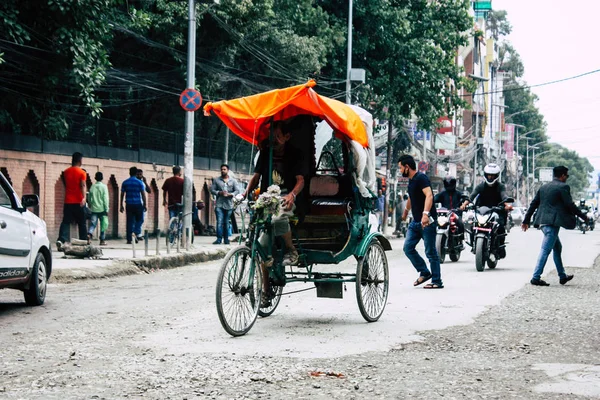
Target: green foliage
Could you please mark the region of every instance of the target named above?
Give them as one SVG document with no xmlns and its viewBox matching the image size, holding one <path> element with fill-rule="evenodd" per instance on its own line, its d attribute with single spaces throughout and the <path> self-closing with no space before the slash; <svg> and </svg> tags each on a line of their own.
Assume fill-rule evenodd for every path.
<svg viewBox="0 0 600 400">
<path fill-rule="evenodd" d="M 507 18 L 507 12 L 504 10 L 494 10 L 488 13 L 487 28 L 491 35 L 494 40 L 498 41 L 500 37 L 505 36 L 511 33 L 512 27 L 510 23 Z"/>
</svg>

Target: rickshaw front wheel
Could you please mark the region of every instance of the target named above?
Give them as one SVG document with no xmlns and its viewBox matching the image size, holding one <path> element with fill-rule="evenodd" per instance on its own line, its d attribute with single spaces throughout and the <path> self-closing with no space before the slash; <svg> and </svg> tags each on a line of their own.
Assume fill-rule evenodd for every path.
<svg viewBox="0 0 600 400">
<path fill-rule="evenodd" d="M 251 249 L 243 245 L 230 250 L 224 260 L 218 276 L 216 291 L 216 302 L 219 319 L 226 332 L 235 337 L 244 335 L 251 329 L 257 318 L 259 310 L 262 290 L 262 277 L 260 267 L 257 262 L 253 263 Z"/>
<path fill-rule="evenodd" d="M 377 239 L 373 239 L 370 243 L 366 251 L 364 256 L 359 259 L 357 267 L 356 280 L 356 292 L 358 307 L 364 319 L 369 322 L 373 322 L 378 320 L 383 312 L 387 302 L 389 287 L 389 274 L 387 258 L 384 249 Z"/>
</svg>

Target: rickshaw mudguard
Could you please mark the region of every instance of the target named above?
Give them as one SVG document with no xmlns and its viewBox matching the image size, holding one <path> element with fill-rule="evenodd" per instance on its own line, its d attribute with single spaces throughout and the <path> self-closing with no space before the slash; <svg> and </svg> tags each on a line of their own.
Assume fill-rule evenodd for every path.
<svg viewBox="0 0 600 400">
<path fill-rule="evenodd" d="M 357 251 L 355 253 L 355 257 L 362 257 L 364 256 L 369 245 L 374 238 L 379 241 L 385 251 L 391 251 L 392 247 L 388 239 L 379 232 L 372 232 L 365 236 L 358 247 Z"/>
</svg>

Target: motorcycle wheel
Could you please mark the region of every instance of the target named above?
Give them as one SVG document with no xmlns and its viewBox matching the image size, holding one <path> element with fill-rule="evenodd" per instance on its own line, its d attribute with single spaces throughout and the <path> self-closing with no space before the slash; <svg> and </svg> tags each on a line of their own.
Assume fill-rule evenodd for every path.
<svg viewBox="0 0 600 400">
<path fill-rule="evenodd" d="M 475 247 L 476 245 L 476 267 L 477 271 L 481 272 L 484 271 L 486 259 L 486 241 L 484 237 L 480 237 L 476 239 Z"/>
<path fill-rule="evenodd" d="M 450 260 L 454 262 L 455 262 L 459 261 L 461 254 L 461 252 L 457 252 L 455 253 L 450 253 L 449 256 Z"/>
<path fill-rule="evenodd" d="M 436 240 L 436 249 L 438 253 L 440 260 L 440 264 L 443 264 L 445 260 L 446 250 L 446 236 L 444 235 L 437 235 Z"/>
</svg>

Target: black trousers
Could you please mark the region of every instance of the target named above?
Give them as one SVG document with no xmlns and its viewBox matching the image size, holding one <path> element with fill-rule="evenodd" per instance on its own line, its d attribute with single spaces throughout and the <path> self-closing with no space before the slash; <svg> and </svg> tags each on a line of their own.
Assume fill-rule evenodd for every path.
<svg viewBox="0 0 600 400">
<path fill-rule="evenodd" d="M 59 229 L 59 240 L 63 243 L 70 241 L 70 225 L 75 222 L 78 226 L 79 240 L 87 240 L 87 235 L 86 220 L 83 207 L 78 204 L 64 204 L 63 211 L 63 219 Z"/>
</svg>

